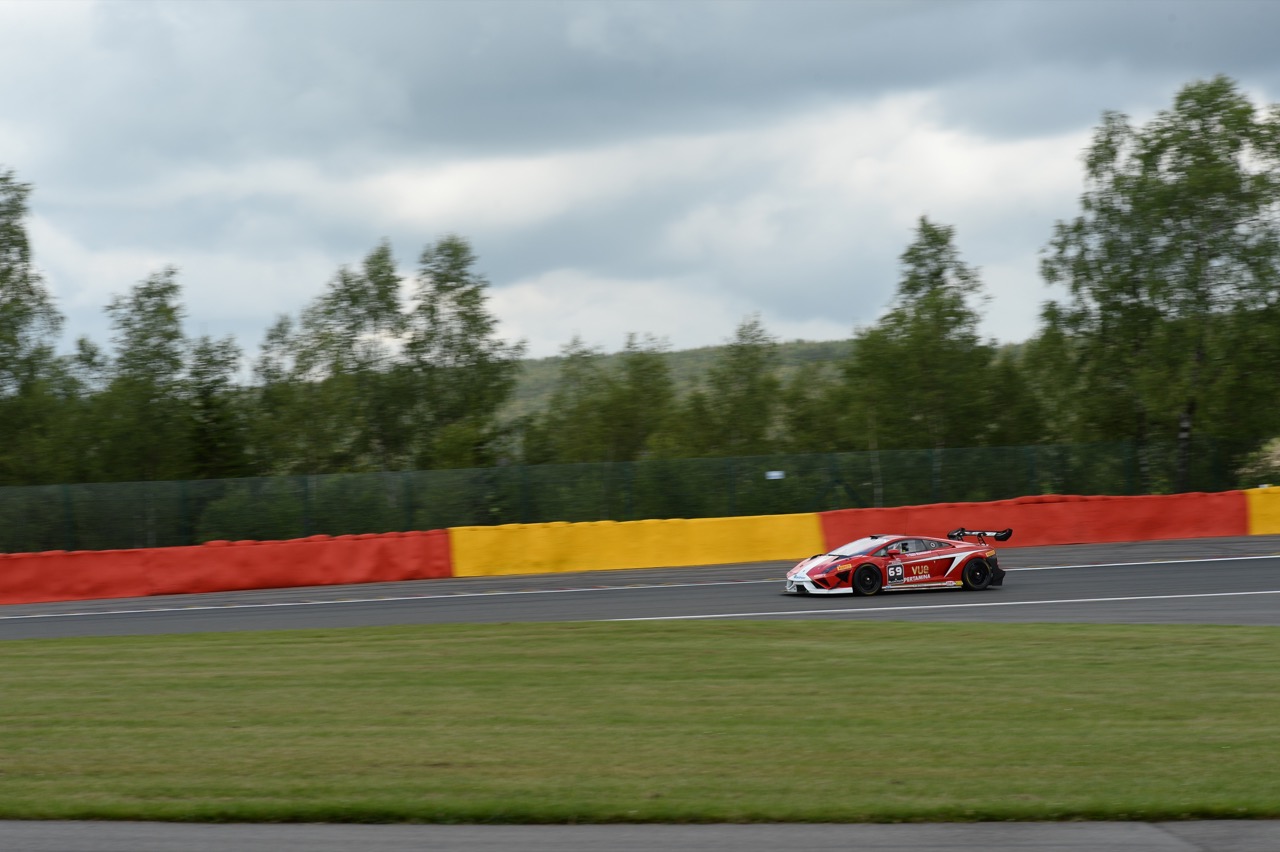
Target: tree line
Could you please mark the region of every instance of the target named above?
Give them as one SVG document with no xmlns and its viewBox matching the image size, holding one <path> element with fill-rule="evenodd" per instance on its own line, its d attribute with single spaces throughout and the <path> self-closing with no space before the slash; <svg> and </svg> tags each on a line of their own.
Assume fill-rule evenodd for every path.
<svg viewBox="0 0 1280 852">
<path fill-rule="evenodd" d="M 233 478 L 238 477 L 840 452 L 1126 442 L 1139 449 L 1142 491 L 1184 490 L 1209 443 L 1249 480 L 1278 478 L 1274 440 L 1280 426 L 1280 107 L 1256 108 L 1232 79 L 1219 77 L 1186 85 L 1168 108 L 1143 126 L 1107 112 L 1084 155 L 1084 184 L 1078 216 L 1055 224 L 1042 253 L 1042 275 L 1063 294 L 1043 307 L 1040 326 L 1023 344 L 999 346 L 978 333 L 985 298 L 980 271 L 964 261 L 954 227 L 921 216 L 902 254 L 896 292 L 880 321 L 855 330 L 837 367 L 816 363 L 781 377 L 777 341 L 756 317 L 745 318 L 692 389 L 677 388 L 660 338 L 636 333 L 614 357 L 575 339 L 564 345 L 554 392 L 544 407 L 515 417 L 503 415 L 522 367 L 523 345 L 505 342 L 487 305 L 488 286 L 469 241 L 453 234 L 423 248 L 412 281 L 403 281 L 390 243 L 380 242 L 358 265 L 340 268 L 312 303 L 273 322 L 252 359 L 230 337 L 187 336 L 178 270 L 160 269 L 105 306 L 113 333 L 108 347 L 80 337 L 69 354 L 56 348 L 64 321 L 36 266 L 24 226 L 31 187 L 0 168 L 0 485 Z"/>
</svg>

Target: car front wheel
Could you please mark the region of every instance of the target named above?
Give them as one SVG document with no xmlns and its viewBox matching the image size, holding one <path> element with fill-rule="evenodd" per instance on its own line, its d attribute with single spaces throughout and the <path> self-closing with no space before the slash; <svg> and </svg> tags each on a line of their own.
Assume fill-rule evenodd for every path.
<svg viewBox="0 0 1280 852">
<path fill-rule="evenodd" d="M 881 589 L 882 579 L 880 569 L 873 565 L 865 564 L 857 568 L 853 575 L 852 586 L 855 594 L 867 596 L 874 595 Z"/>
</svg>

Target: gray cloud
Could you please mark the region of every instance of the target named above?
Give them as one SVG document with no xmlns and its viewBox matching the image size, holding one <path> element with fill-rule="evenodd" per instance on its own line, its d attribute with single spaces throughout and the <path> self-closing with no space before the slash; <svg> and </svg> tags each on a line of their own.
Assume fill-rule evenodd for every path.
<svg viewBox="0 0 1280 852">
<path fill-rule="evenodd" d="M 250 349 L 278 309 L 298 309 L 341 263 L 355 263 L 383 237 L 391 238 L 405 268 L 442 231 L 459 231 L 474 242 L 488 278 L 500 289 L 568 270 L 603 281 L 700 281 L 781 323 L 832 322 L 842 329 L 874 320 L 889 298 L 914 217 L 924 213 L 956 227 L 961 251 L 1024 302 L 1023 318 L 1042 300 L 1033 257 L 1080 191 L 1067 180 L 1083 137 L 1106 108 L 1148 116 L 1190 80 L 1225 72 L 1265 98 L 1280 92 L 1280 59 L 1271 42 L 1280 28 L 1280 3 L 1247 0 L 844 2 L 322 2 L 0 3 L 0 162 L 36 186 L 31 204 L 49 232 L 36 247 L 76 331 L 100 331 L 105 300 L 164 261 L 182 265 L 194 322 L 239 334 Z M 633 149 L 656 159 L 654 141 L 722 139 L 714 160 L 695 168 L 604 159 L 636 175 L 609 192 L 590 185 L 614 177 L 596 167 L 553 171 L 565 201 L 503 219 L 498 208 L 533 204 L 525 187 L 487 185 L 482 172 L 505 162 L 538 163 Z M 371 178 L 400 181 L 444 212 L 407 216 L 364 191 Z M 768 134 L 830 114 L 833 138 L 785 137 Z M 1010 160 L 1007 181 L 979 153 L 985 145 Z M 482 174 L 454 185 L 447 170 L 459 162 Z M 986 188 L 965 185 L 965 170 L 997 175 Z M 879 147 L 868 140 L 896 120 Z M 718 328 L 706 342 L 724 339 L 732 329 Z"/>
</svg>

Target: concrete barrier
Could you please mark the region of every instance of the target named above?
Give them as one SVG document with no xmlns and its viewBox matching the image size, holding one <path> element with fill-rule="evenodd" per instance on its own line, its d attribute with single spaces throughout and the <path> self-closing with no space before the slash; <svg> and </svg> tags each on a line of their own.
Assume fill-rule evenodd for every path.
<svg viewBox="0 0 1280 852">
<path fill-rule="evenodd" d="M 822 533 L 817 515 L 809 514 L 620 522 L 557 523 L 451 528 L 450 533 L 455 577 L 685 566 L 799 558 L 822 550 Z"/>
<path fill-rule="evenodd" d="M 463 527 L 434 531 L 305 538 L 287 541 L 212 542 L 192 547 L 0 555 L 0 604 L 440 578 L 688 566 L 799 559 L 872 533 L 914 533 L 940 536 L 957 527 L 1015 530 L 1010 547 L 1228 536 L 1280 534 L 1280 491 L 1279 487 L 1214 493 L 1131 496 L 1046 495 L 983 503 L 960 503 L 764 516 Z"/>
<path fill-rule="evenodd" d="M 1248 510 L 1248 535 L 1269 535 L 1280 534 L 1280 487 L 1267 487 L 1246 490 Z"/>
<path fill-rule="evenodd" d="M 210 542 L 201 546 L 128 550 L 60 552 L 0 555 L 0 604 L 175 594 L 441 578 L 452 575 L 447 531 L 432 531 L 332 537 L 321 536 L 285 541 Z"/>
<path fill-rule="evenodd" d="M 1249 534 L 1245 492 L 1229 492 L 1131 496 L 1091 496 L 1045 495 L 982 503 L 959 503 L 873 509 L 852 509 L 821 513 L 825 547 L 830 548 L 865 535 L 879 533 L 941 536 L 958 527 L 995 530 L 1012 527 L 1015 534 L 1008 546 L 1029 546 L 1134 541 L 1244 535 Z"/>
</svg>

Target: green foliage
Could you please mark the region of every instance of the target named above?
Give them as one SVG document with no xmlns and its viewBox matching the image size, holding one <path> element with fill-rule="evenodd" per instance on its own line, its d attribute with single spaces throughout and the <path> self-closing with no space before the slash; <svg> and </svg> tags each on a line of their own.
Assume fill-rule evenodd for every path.
<svg viewBox="0 0 1280 852">
<path fill-rule="evenodd" d="M 192 345 L 188 356 L 189 366 L 185 381 L 185 393 L 190 409 L 190 475 L 198 479 L 215 479 L 249 475 L 252 471 L 247 451 L 248 422 L 252 415 L 233 382 L 242 357 L 240 349 L 230 337 L 218 341 L 204 335 Z"/>
<path fill-rule="evenodd" d="M 57 447 L 51 440 L 58 426 L 57 400 L 59 377 L 52 344 L 63 322 L 44 283 L 33 264 L 25 224 L 30 186 L 17 181 L 12 171 L 0 169 L 0 482 L 40 482 L 41 459 Z"/>
<path fill-rule="evenodd" d="M 959 447 L 1034 442 L 1040 438 L 1040 415 L 1033 397 L 1022 392 L 1021 372 L 1015 358 L 998 358 L 995 346 L 978 338 L 979 310 L 974 301 L 981 298 L 981 282 L 977 271 L 961 260 L 952 229 L 920 218 L 914 240 L 902 254 L 902 274 L 894 301 L 886 315 L 874 326 L 857 332 L 845 368 L 844 433 L 866 448 Z M 1008 398 L 1017 401 L 1012 409 L 1004 403 Z"/>
<path fill-rule="evenodd" d="M 50 294 L 33 264 L 24 222 L 30 186 L 17 182 L 12 171 L 0 169 L 0 399 L 9 398 L 19 393 L 31 379 L 37 361 L 48 357 L 51 340 L 60 328 L 62 319 L 53 306 Z"/>
<path fill-rule="evenodd" d="M 1069 302 L 1048 307 L 1044 319 L 1058 365 L 1049 374 L 1079 404 L 1056 407 L 1055 415 L 1075 439 L 1124 438 L 1145 446 L 1176 441 L 1178 457 L 1174 488 L 1186 488 L 1192 460 L 1191 439 L 1197 430 L 1209 429 L 1239 445 L 1247 445 L 1280 427 L 1272 416 L 1269 432 L 1261 433 L 1255 418 L 1242 429 L 1227 418 L 1205 422 L 1206 409 L 1223 409 L 1215 394 L 1244 385 L 1273 397 L 1280 387 L 1272 359 L 1268 379 L 1238 373 L 1242 340 L 1275 335 L 1280 272 L 1280 109 L 1262 116 L 1229 78 L 1220 77 L 1184 86 L 1170 108 L 1143 127 L 1133 128 L 1122 114 L 1107 113 L 1086 155 L 1086 185 L 1080 217 L 1057 225 L 1043 264 L 1046 280 L 1068 287 Z"/>
<path fill-rule="evenodd" d="M 749 317 L 738 326 L 732 339 L 724 346 L 708 369 L 701 384 L 689 393 L 679 406 L 668 429 L 654 439 L 653 446 L 657 454 L 668 458 L 713 457 L 763 455 L 776 450 L 780 381 L 775 372 L 778 343 L 764 328 L 758 317 Z"/>
<path fill-rule="evenodd" d="M 141 530 L 131 540 L 190 540 L 196 528 L 231 535 L 241 517 L 254 529 L 352 530 L 341 504 L 365 515 L 364 529 L 541 519 L 665 516 L 860 505 L 1057 491 L 1166 491 L 1219 485 L 1226 468 L 1256 479 L 1256 450 L 1280 432 L 1280 407 L 1258 403 L 1280 395 L 1280 110 L 1259 110 L 1225 77 L 1184 86 L 1169 109 L 1139 128 L 1117 113 L 1105 113 L 1088 150 L 1080 216 L 1054 226 L 1042 273 L 1067 296 L 1044 307 L 1041 329 L 1023 344 L 999 347 L 978 334 L 984 295 L 979 271 L 963 259 L 953 228 L 921 217 L 903 253 L 897 289 L 881 320 L 844 341 L 779 343 L 753 316 L 724 345 L 674 353 L 653 337 L 632 334 L 622 352 L 606 353 L 573 340 L 558 358 L 522 361 L 524 348 L 501 339 L 475 252 L 464 238 L 450 234 L 423 248 L 414 275 L 401 276 L 389 242 L 382 241 L 356 266 L 339 268 L 317 298 L 267 329 L 247 388 L 236 384 L 243 356 L 229 339 L 187 339 L 177 271 L 163 269 L 106 305 L 114 334 L 109 348 L 83 338 L 63 357 L 52 349 L 61 320 L 35 268 L 23 224 L 30 187 L 0 169 L 0 485 L 163 480 L 225 484 L 187 492 L 167 522 L 146 497 L 134 511 L 32 492 L 43 511 L 70 504 L 69 519 L 41 523 L 13 508 L 38 541 L 91 539 L 75 532 L 90 515 Z M 236 489 L 224 483 L 273 475 L 311 484 L 305 489 L 259 485 Z M 416 471 L 390 486 L 337 476 Z M 762 478 L 774 463 L 790 471 L 784 480 Z"/>
<path fill-rule="evenodd" d="M 367 255 L 360 270 L 340 269 L 320 296 L 302 311 L 299 321 L 279 316 L 266 335 L 256 367 L 258 403 L 268 416 L 255 426 L 254 444 L 267 472 L 305 473 L 397 468 L 406 466 L 412 453 L 413 396 L 405 391 L 406 378 L 397 353 L 407 322 L 400 301 L 401 284 L 390 247 L 385 241 Z"/>
<path fill-rule="evenodd" d="M 465 239 L 451 235 L 424 249 L 412 295 L 406 300 L 389 243 L 383 242 L 366 257 L 360 270 L 340 269 L 321 296 L 303 310 L 298 320 L 281 316 L 269 330 L 255 368 L 260 419 L 254 426 L 253 446 L 261 471 L 301 474 L 401 469 L 481 466 L 494 460 L 505 435 L 496 415 L 513 388 L 523 344 L 508 344 L 496 337 L 496 321 L 486 308 L 487 281 L 473 269 L 477 259 Z"/>
<path fill-rule="evenodd" d="M 170 267 L 138 283 L 128 294 L 114 297 L 107 308 L 114 333 L 115 353 L 106 365 L 107 385 L 92 401 L 91 410 L 96 427 L 96 479 L 111 481 L 138 479 L 150 481 L 184 478 L 189 458 L 187 411 L 182 392 L 186 342 L 182 327 L 183 313 L 176 270 Z"/>
<path fill-rule="evenodd" d="M 421 429 L 415 449 L 415 466 L 422 468 L 476 467 L 493 461 L 500 436 L 494 417 L 513 389 L 518 362 L 524 350 L 524 343 L 508 344 L 496 335 L 497 321 L 486 308 L 488 281 L 473 269 L 477 259 L 467 242 L 459 236 L 447 236 L 423 250 L 414 298 L 415 306 L 409 317 L 404 348 L 411 386 L 421 407 L 414 412 Z"/>
<path fill-rule="evenodd" d="M 1280 486 L 1280 438 L 1273 438 L 1245 458 L 1238 471 L 1239 481 L 1238 485 L 1242 488 L 1250 488 L 1264 486 Z"/>
<path fill-rule="evenodd" d="M 560 372 L 543 416 L 527 419 L 523 427 L 523 451 L 525 460 L 540 463 L 565 463 L 595 461 L 623 462 L 637 460 L 647 451 L 651 438 L 663 428 L 670 414 L 675 394 L 664 353 L 665 345 L 651 338 L 641 341 L 630 335 L 622 352 L 609 362 L 601 352 L 575 339 L 563 350 Z"/>
</svg>

